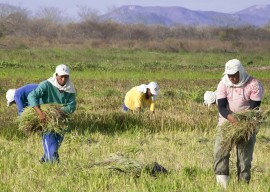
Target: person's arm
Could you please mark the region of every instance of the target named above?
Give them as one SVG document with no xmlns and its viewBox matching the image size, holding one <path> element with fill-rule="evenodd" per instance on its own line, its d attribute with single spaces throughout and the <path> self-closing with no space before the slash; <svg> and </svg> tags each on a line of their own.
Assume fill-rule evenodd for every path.
<svg viewBox="0 0 270 192">
<path fill-rule="evenodd" d="M 64 111 L 70 114 L 71 114 L 75 111 L 76 107 L 76 94 L 74 93 L 70 93 L 70 96 L 67 103 L 63 105 L 65 106 L 62 108 L 63 110 Z"/>
<path fill-rule="evenodd" d="M 150 105 L 150 110 L 154 115 L 155 113 L 155 103 L 153 101 Z"/>
<path fill-rule="evenodd" d="M 262 101 L 258 101 L 250 100 L 250 108 L 248 109 L 259 109 L 261 102 Z"/>
<path fill-rule="evenodd" d="M 227 98 L 224 98 L 216 100 L 218 101 L 218 109 L 220 114 L 230 122 L 233 124 L 237 122 L 237 121 L 227 108 L 227 104 L 228 104 Z"/>
<path fill-rule="evenodd" d="M 40 120 L 40 122 L 45 123 L 46 121 L 46 116 L 44 112 L 40 109 L 40 106 L 35 106 L 33 107 L 35 111 L 36 111 L 39 116 Z"/>
<path fill-rule="evenodd" d="M 27 97 L 29 104 L 30 107 L 33 107 L 35 111 L 36 111 L 39 116 L 41 122 L 45 122 L 46 121 L 46 117 L 44 112 L 40 109 L 40 105 L 39 101 L 41 97 L 42 98 L 46 93 L 45 94 L 46 87 L 46 83 L 45 81 L 39 84 L 39 85 L 36 89 L 29 93 L 28 97 Z"/>
<path fill-rule="evenodd" d="M 253 79 L 251 83 L 250 101 L 250 105 L 249 109 L 259 109 L 259 108 L 261 104 L 262 99 L 264 91 L 262 84 L 257 80 L 255 79 Z"/>
<path fill-rule="evenodd" d="M 48 82 L 44 81 L 42 82 L 41 82 L 37 88 L 28 94 L 27 99 L 30 107 L 39 106 L 40 104 L 40 100 L 45 94 L 46 96 L 47 83 Z"/>
</svg>

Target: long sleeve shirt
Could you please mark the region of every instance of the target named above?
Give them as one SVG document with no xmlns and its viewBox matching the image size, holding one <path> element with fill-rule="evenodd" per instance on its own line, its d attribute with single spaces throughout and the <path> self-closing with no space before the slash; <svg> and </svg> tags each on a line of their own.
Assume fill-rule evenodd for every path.
<svg viewBox="0 0 270 192">
<path fill-rule="evenodd" d="M 264 90 L 262 84 L 256 79 L 252 77 L 246 82 L 247 83 L 243 86 L 238 88 L 230 87 L 226 86 L 222 80 L 218 85 L 217 92 L 217 98 L 218 100 L 226 98 L 227 100 L 227 104 L 226 109 L 230 112 L 228 113 L 242 111 L 250 108 L 250 106 L 251 100 L 256 101 L 261 101 L 263 97 Z M 221 125 L 227 120 L 220 113 L 219 116 L 219 125 Z"/>
<path fill-rule="evenodd" d="M 133 87 L 130 91 L 128 91 L 125 97 L 125 101 L 124 102 L 127 108 L 129 108 L 131 110 L 136 110 L 138 108 L 149 107 L 151 111 L 154 111 L 155 107 L 155 104 L 151 97 L 148 99 L 146 99 L 145 95 L 146 94 L 140 91 L 139 90 L 138 86 L 135 86 L 137 87 Z"/>
<path fill-rule="evenodd" d="M 69 93 L 64 91 L 60 92 L 56 87 L 52 85 L 49 81 L 45 80 L 46 81 L 41 82 L 37 88 L 32 92 L 28 95 L 29 106 L 33 107 L 42 104 L 54 103 L 59 104 L 63 104 L 63 110 L 66 112 L 70 113 L 70 114 L 74 112 L 76 108 L 76 94 L 74 93 Z"/>
<path fill-rule="evenodd" d="M 29 94 L 31 92 L 36 88 L 38 87 L 38 84 L 28 84 L 26 85 L 21 87 L 17 89 L 16 89 L 14 97 L 15 102 L 17 106 L 18 112 L 19 117 L 20 115 L 23 111 L 24 108 L 28 106 L 29 103 L 28 102 L 27 97 Z"/>
</svg>

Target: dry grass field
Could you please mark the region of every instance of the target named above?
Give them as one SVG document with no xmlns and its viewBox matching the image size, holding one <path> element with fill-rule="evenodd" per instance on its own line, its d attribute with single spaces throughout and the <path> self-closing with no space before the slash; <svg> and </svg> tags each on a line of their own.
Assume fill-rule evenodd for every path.
<svg viewBox="0 0 270 192">
<path fill-rule="evenodd" d="M 218 114 L 216 107 L 207 108 L 203 103 L 203 95 L 206 90 L 214 90 L 222 75 L 225 62 L 232 58 L 240 58 L 249 73 L 257 78 L 263 83 L 265 90 L 265 96 L 261 107 L 269 108 L 269 60 L 269 54 L 250 52 L 219 53 L 209 52 L 168 52 L 138 49 L 70 47 L 46 48 L 36 48 L 4 48 L 0 50 L 0 142 L 0 191 L 139 191 L 221 191 L 216 185 L 213 170 L 213 147 Z M 41 136 L 37 134 L 27 136 L 18 130 L 16 106 L 6 107 L 5 92 L 10 88 L 16 88 L 28 83 L 38 83 L 48 78 L 53 74 L 55 66 L 61 63 L 65 63 L 71 67 L 71 79 L 77 91 L 77 108 L 71 119 L 71 130 L 66 135 L 60 150 L 60 164 L 40 164 L 39 160 L 43 153 L 42 149 Z M 270 167 L 269 163 L 270 139 L 269 125 L 262 125 L 257 137 L 252 168 L 252 178 L 249 186 L 237 182 L 236 171 L 236 158 L 234 149 L 231 155 L 231 180 L 228 191 L 269 191 Z M 122 113 L 121 108 L 125 93 L 132 87 L 149 81 L 157 81 L 160 87 L 160 93 L 157 99 L 157 110 L 154 118 L 146 108 L 141 114 L 133 113 Z M 168 170 L 168 174 L 161 174 L 154 177 L 143 171 L 139 176 L 128 173 L 119 172 L 104 166 L 97 166 L 96 163 L 107 159 L 110 154 L 120 153 L 143 164 L 157 162 Z"/>
</svg>

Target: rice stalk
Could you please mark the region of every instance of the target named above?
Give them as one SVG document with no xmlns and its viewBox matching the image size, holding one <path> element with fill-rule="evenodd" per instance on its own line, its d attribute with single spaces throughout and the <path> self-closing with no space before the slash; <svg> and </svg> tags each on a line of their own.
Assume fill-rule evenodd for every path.
<svg viewBox="0 0 270 192">
<path fill-rule="evenodd" d="M 260 109 L 256 110 L 248 110 L 240 112 L 234 113 L 233 116 L 239 121 L 235 124 L 231 124 L 229 121 L 225 123 L 221 127 L 221 131 L 220 133 L 223 138 L 221 145 L 224 152 L 227 152 L 236 145 L 242 142 L 246 142 L 250 139 L 252 135 L 259 131 L 259 125 L 263 123 L 267 123 L 269 122 L 269 118 L 270 110 L 265 110 Z"/>
<path fill-rule="evenodd" d="M 38 115 L 34 109 L 34 108 L 30 107 L 26 107 L 22 113 L 19 119 L 19 130 L 23 131 L 24 133 L 28 135 L 32 133 L 39 132 L 49 132 L 53 131 L 62 135 L 67 131 L 68 127 L 69 117 L 68 113 L 67 113 L 62 110 L 63 105 L 57 104 L 44 104 L 40 106 L 42 111 L 45 113 L 46 117 L 46 121 L 45 123 L 41 123 Z"/>
</svg>

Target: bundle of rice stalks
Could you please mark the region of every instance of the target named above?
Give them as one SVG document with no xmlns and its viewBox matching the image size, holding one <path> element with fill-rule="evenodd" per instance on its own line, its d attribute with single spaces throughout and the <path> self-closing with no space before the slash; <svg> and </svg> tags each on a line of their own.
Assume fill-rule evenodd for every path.
<svg viewBox="0 0 270 192">
<path fill-rule="evenodd" d="M 38 115 L 35 110 L 31 107 L 26 107 L 22 113 L 20 118 L 19 119 L 19 130 L 21 130 L 26 134 L 30 134 L 36 132 L 41 132 L 39 131 L 46 132 L 55 131 L 56 133 L 63 134 L 67 131 L 68 127 L 69 117 L 68 113 L 65 112 L 61 109 L 63 106 L 59 104 L 44 104 L 40 106 L 42 111 L 45 113 L 46 117 L 46 121 L 45 123 L 41 123 Z"/>
<path fill-rule="evenodd" d="M 109 156 L 109 158 L 101 162 L 94 164 L 96 165 L 100 165 L 105 167 L 109 169 L 125 173 L 129 173 L 139 176 L 143 168 L 143 164 L 138 161 L 134 160 L 124 156 L 123 154 L 119 153 L 114 153 Z"/>
<path fill-rule="evenodd" d="M 234 117 L 239 121 L 237 123 L 233 125 L 230 122 L 226 122 L 222 127 L 221 125 L 221 130 L 220 134 L 221 134 L 223 138 L 222 145 L 224 152 L 226 152 L 239 143 L 248 141 L 254 133 L 258 132 L 259 126 L 261 123 L 265 123 L 269 121 L 268 117 L 270 113 L 270 110 L 263 110 L 259 109 L 261 110 L 247 110 L 242 112 L 234 113 Z"/>
<path fill-rule="evenodd" d="M 104 161 L 93 164 L 96 166 L 102 166 L 108 168 L 108 169 L 124 173 L 128 173 L 138 177 L 140 176 L 141 172 L 145 170 L 146 172 L 152 174 L 150 175 L 155 176 L 159 173 L 167 173 L 167 170 L 162 166 L 155 162 L 147 165 L 145 165 L 142 163 L 136 160 L 126 157 L 122 154 L 118 152 L 117 153 L 111 154 L 108 159 L 104 160 Z"/>
</svg>

